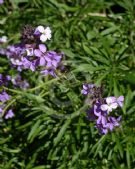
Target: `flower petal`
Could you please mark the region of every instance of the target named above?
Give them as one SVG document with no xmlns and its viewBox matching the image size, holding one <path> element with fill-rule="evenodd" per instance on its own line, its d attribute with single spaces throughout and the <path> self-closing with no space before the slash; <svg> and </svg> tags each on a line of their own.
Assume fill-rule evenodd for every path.
<svg viewBox="0 0 135 169">
<path fill-rule="evenodd" d="M 45 42 L 47 39 L 46 35 L 43 34 L 40 36 L 40 40 L 43 42 Z"/>
<path fill-rule="evenodd" d="M 121 107 L 123 107 L 123 102 L 118 102 L 118 105 Z"/>
<path fill-rule="evenodd" d="M 107 121 L 106 117 L 102 116 L 101 121 L 103 126 L 106 125 Z"/>
<path fill-rule="evenodd" d="M 45 66 L 46 63 L 44 58 L 42 56 L 40 59 L 40 64 L 39 62 L 40 66 Z"/>
<path fill-rule="evenodd" d="M 114 97 L 107 97 L 106 99 L 106 103 L 109 104 L 110 104 L 116 101 L 116 98 Z"/>
<path fill-rule="evenodd" d="M 101 105 L 101 110 L 103 111 L 107 111 L 109 108 L 110 107 L 106 104 L 102 104 L 104 105 Z"/>
<path fill-rule="evenodd" d="M 47 49 L 45 45 L 44 44 L 40 44 L 39 47 L 40 51 L 43 53 L 45 53 Z"/>
<path fill-rule="evenodd" d="M 40 50 L 39 49 L 35 49 L 34 52 L 35 56 L 40 57 L 41 57 L 42 54 Z"/>
<path fill-rule="evenodd" d="M 124 100 L 124 96 L 121 96 L 117 98 L 117 101 L 123 102 Z"/>
<path fill-rule="evenodd" d="M 51 30 L 50 27 L 46 27 L 45 30 L 45 31 L 47 34 L 51 34 Z"/>
<path fill-rule="evenodd" d="M 118 105 L 117 103 L 112 103 L 110 106 L 110 108 L 115 109 L 119 106 Z"/>
<path fill-rule="evenodd" d="M 43 26 L 38 26 L 37 29 L 39 32 L 43 33 L 45 29 L 44 28 Z"/>
</svg>

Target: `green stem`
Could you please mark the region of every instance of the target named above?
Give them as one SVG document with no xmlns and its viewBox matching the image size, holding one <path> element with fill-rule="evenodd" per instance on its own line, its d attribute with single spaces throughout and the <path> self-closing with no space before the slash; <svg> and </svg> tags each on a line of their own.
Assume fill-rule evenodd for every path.
<svg viewBox="0 0 135 169">
<path fill-rule="evenodd" d="M 42 84 L 31 89 L 26 90 L 28 91 L 33 91 L 38 89 L 46 85 L 56 81 L 60 79 L 58 78 L 54 78 L 56 79 L 53 79 L 45 83 L 42 83 Z"/>
<path fill-rule="evenodd" d="M 3 87 L 4 89 L 8 91 L 10 91 L 14 93 L 21 94 L 22 92 L 17 90 L 11 89 L 4 86 Z"/>
</svg>

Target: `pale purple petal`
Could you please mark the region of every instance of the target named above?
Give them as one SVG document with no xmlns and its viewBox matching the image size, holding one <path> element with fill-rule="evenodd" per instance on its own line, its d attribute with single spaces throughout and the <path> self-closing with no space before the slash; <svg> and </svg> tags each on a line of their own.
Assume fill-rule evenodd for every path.
<svg viewBox="0 0 135 169">
<path fill-rule="evenodd" d="M 44 57 L 41 57 L 40 60 L 39 65 L 41 66 L 45 66 L 46 62 Z"/>
<path fill-rule="evenodd" d="M 40 51 L 43 53 L 45 53 L 47 49 L 45 45 L 44 44 L 40 44 L 39 47 Z"/>
<path fill-rule="evenodd" d="M 53 66 L 56 67 L 57 67 L 57 61 L 53 60 L 52 63 Z"/>
<path fill-rule="evenodd" d="M 123 102 L 124 100 L 124 96 L 121 96 L 117 98 L 117 101 Z"/>
<path fill-rule="evenodd" d="M 51 62 L 51 59 L 47 56 L 45 56 L 45 58 L 47 62 Z"/>
<path fill-rule="evenodd" d="M 102 126 L 103 125 L 105 125 L 107 121 L 106 117 L 102 116 L 101 119 Z"/>
<path fill-rule="evenodd" d="M 40 57 L 41 57 L 42 53 L 39 49 L 35 49 L 34 52 L 35 56 Z"/>
<path fill-rule="evenodd" d="M 35 67 L 31 62 L 30 67 L 30 69 L 33 71 L 35 71 Z"/>
<path fill-rule="evenodd" d="M 47 62 L 47 63 L 46 67 L 49 68 L 51 68 L 52 67 L 52 63 L 51 62 Z"/>
</svg>

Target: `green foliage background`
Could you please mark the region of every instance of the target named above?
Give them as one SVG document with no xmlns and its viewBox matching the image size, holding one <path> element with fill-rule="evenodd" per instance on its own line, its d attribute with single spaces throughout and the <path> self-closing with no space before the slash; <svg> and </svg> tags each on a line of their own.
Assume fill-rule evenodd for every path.
<svg viewBox="0 0 135 169">
<path fill-rule="evenodd" d="M 62 63 L 67 67 L 64 73 L 58 72 L 58 78 L 53 79 L 52 77 L 41 78 L 38 73 L 24 72 L 23 75 L 31 84 L 32 88 L 25 91 L 7 89 L 13 97 L 8 106 L 15 106 L 15 118 L 8 120 L 4 120 L 0 122 L 0 169 L 89 169 L 131 169 L 135 168 L 135 108 L 134 100 L 135 92 L 134 84 L 135 86 L 135 0 L 75 0 L 10 0 L 5 0 L 4 4 L 0 6 L 0 35 L 7 35 L 9 39 L 7 44 L 13 44 L 19 42 L 20 31 L 25 24 L 30 24 L 34 26 L 43 25 L 49 25 L 53 33 L 53 39 L 47 43 L 49 49 L 65 52 L 65 58 Z M 105 96 L 113 95 L 117 96 L 124 95 L 125 99 L 124 107 L 119 114 L 122 115 L 122 126 L 113 132 L 103 136 L 98 133 L 93 124 L 87 120 L 85 111 L 87 106 L 85 98 L 81 94 L 81 89 L 84 82 L 96 83 L 99 86 L 102 82 L 105 86 Z M 0 73 L 4 73 L 15 74 L 9 68 L 6 57 L 0 56 Z"/>
</svg>

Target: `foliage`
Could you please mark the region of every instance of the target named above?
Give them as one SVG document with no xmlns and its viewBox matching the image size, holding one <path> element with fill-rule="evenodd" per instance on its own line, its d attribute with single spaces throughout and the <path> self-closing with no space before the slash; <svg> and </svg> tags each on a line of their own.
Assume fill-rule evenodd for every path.
<svg viewBox="0 0 135 169">
<path fill-rule="evenodd" d="M 103 0 L 47 0 L 14 0 L 6 1 L 0 7 L 0 35 L 8 35 L 8 44 L 17 43 L 19 39 L 22 26 L 26 24 L 30 24 L 35 26 L 42 25 L 50 25 L 54 36 L 48 45 L 50 49 L 62 51 L 65 53 L 65 59 L 63 60 L 64 72 L 58 72 L 58 78 L 47 77 L 43 78 L 37 74 L 29 72 L 24 72 L 23 76 L 30 82 L 31 88 L 24 91 L 16 89 L 15 90 L 7 89 L 13 96 L 10 105 L 15 105 L 15 117 L 11 119 L 0 121 L 1 128 L 0 133 L 0 169 L 52 169 L 56 168 L 61 169 L 83 169 L 87 168 L 98 169 L 104 169 L 108 168 L 117 169 L 133 169 L 135 165 L 135 152 L 134 148 L 135 142 L 135 108 L 134 101 L 135 91 L 134 87 L 135 83 L 135 17 L 134 12 L 135 4 L 134 0 L 107 1 Z M 122 122 L 121 127 L 106 135 L 99 135 L 93 124 L 86 119 L 87 100 L 81 94 L 81 89 L 84 82 L 96 83 L 98 85 L 103 84 L 105 87 L 105 96 L 113 95 L 117 96 L 122 95 L 126 96 L 123 110 L 118 113 L 122 115 Z M 0 74 L 5 72 L 11 75 L 15 73 L 12 69 L 9 69 L 9 65 L 6 57 L 0 56 Z"/>
</svg>

